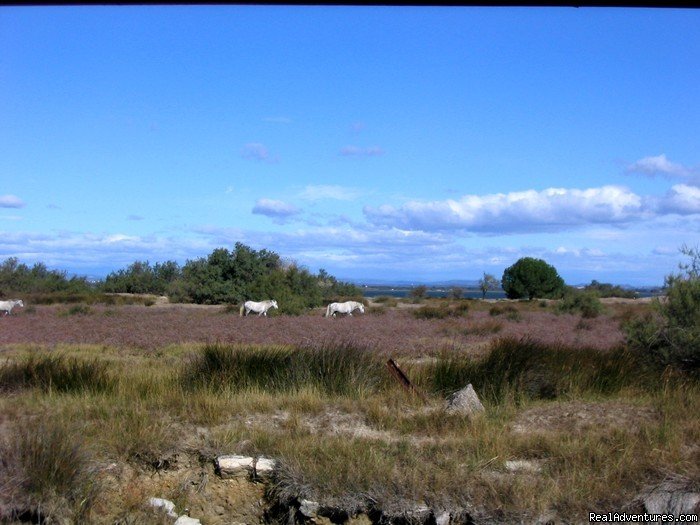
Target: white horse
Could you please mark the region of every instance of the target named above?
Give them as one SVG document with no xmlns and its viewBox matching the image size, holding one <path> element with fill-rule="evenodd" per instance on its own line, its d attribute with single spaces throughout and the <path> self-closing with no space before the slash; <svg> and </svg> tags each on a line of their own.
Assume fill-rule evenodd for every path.
<svg viewBox="0 0 700 525">
<path fill-rule="evenodd" d="M 246 317 L 251 311 L 258 313 L 258 316 L 262 315 L 267 316 L 267 311 L 271 308 L 279 309 L 276 300 L 267 300 L 260 302 L 250 301 L 246 301 L 240 308 L 240 316 L 243 316 L 245 310 Z"/>
<path fill-rule="evenodd" d="M 339 303 L 335 302 L 328 305 L 326 312 L 325 317 L 330 317 L 331 315 L 335 317 L 336 313 L 340 313 L 347 314 L 351 316 L 354 310 L 359 309 L 361 313 L 364 313 L 364 306 L 362 303 L 355 301 L 345 301 L 347 302 Z"/>
<path fill-rule="evenodd" d="M 16 306 L 24 307 L 24 304 L 22 300 L 9 300 L 7 301 L 0 301 L 0 311 L 5 311 L 5 315 L 10 315 L 13 308 Z"/>
</svg>

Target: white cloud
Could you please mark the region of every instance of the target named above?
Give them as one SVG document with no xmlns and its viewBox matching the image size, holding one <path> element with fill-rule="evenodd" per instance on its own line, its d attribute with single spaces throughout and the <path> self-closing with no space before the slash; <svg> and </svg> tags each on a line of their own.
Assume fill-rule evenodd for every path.
<svg viewBox="0 0 700 525">
<path fill-rule="evenodd" d="M 385 152 L 381 147 L 377 146 L 364 147 L 360 147 L 352 145 L 348 145 L 341 148 L 340 153 L 343 156 L 363 157 L 380 156 L 384 154 Z"/>
<path fill-rule="evenodd" d="M 252 214 L 258 214 L 279 219 L 286 218 L 300 213 L 300 210 L 293 205 L 277 200 L 263 198 L 258 200 L 252 210 Z"/>
<path fill-rule="evenodd" d="M 305 187 L 303 191 L 299 195 L 300 198 L 313 201 L 318 200 L 334 199 L 337 200 L 350 201 L 359 197 L 363 193 L 359 190 L 354 188 L 350 188 L 337 185 L 310 185 Z"/>
<path fill-rule="evenodd" d="M 0 195 L 0 208 L 21 208 L 25 206 L 25 202 L 18 197 L 14 195 L 10 194 Z"/>
<path fill-rule="evenodd" d="M 137 236 L 131 236 L 123 234 L 114 234 L 106 236 L 101 241 L 107 244 L 141 243 L 141 238 Z"/>
<path fill-rule="evenodd" d="M 266 146 L 260 143 L 246 143 L 241 151 L 241 156 L 246 159 L 262 162 L 278 162 L 278 157 L 272 157 Z"/>
<path fill-rule="evenodd" d="M 669 161 L 665 154 L 661 154 L 657 156 L 644 157 L 631 164 L 626 168 L 626 172 L 631 173 L 640 173 L 650 176 L 654 176 L 658 174 L 669 176 L 678 176 L 682 177 L 690 175 L 691 170 L 680 164 Z"/>
<path fill-rule="evenodd" d="M 684 184 L 677 184 L 672 187 L 664 198 L 659 201 L 659 212 L 674 213 L 683 215 L 700 214 L 700 187 L 692 186 Z"/>
<path fill-rule="evenodd" d="M 458 200 L 428 201 L 410 201 L 399 207 L 384 205 L 377 208 L 365 207 L 363 211 L 370 222 L 381 225 L 392 225 L 402 228 L 430 231 L 461 230 L 492 234 L 540 231 L 560 231 L 587 224 L 625 223 L 642 217 L 650 213 L 642 198 L 624 187 L 616 186 L 604 186 L 582 190 L 578 189 L 550 188 L 540 191 L 533 190 L 485 195 L 466 195 Z"/>
<path fill-rule="evenodd" d="M 41 233 L 0 231 L 0 259 L 15 257 L 28 264 L 43 262 L 51 267 L 69 268 L 73 271 L 100 272 L 104 270 L 109 271 L 127 266 L 136 260 L 162 261 L 175 259 L 183 262 L 187 259 L 205 256 L 216 247 L 213 243 L 190 237 L 164 237 L 152 235 L 144 236 L 135 236 L 118 233 L 60 232 L 49 234 Z"/>
</svg>

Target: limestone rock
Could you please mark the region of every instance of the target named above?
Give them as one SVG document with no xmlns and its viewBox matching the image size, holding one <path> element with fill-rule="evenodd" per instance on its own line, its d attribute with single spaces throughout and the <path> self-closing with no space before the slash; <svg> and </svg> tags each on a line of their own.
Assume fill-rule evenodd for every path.
<svg viewBox="0 0 700 525">
<path fill-rule="evenodd" d="M 700 512 L 700 490 L 691 481 L 679 478 L 680 479 L 669 479 L 646 491 L 639 497 L 648 513 L 653 514 L 672 514 L 676 516 L 680 514 L 696 514 Z"/>
<path fill-rule="evenodd" d="M 252 457 L 239 455 L 224 455 L 216 458 L 215 463 L 216 469 L 222 479 L 249 478 L 265 481 L 269 480 L 276 466 L 275 460 L 261 456 L 256 459 Z"/>
<path fill-rule="evenodd" d="M 275 470 L 276 464 L 275 460 L 270 458 L 263 457 L 258 457 L 254 464 L 254 474 L 255 478 L 263 480 L 269 480 Z"/>
<path fill-rule="evenodd" d="M 449 396 L 446 403 L 446 410 L 449 412 L 453 412 L 460 413 L 465 415 L 472 416 L 482 412 L 485 410 L 472 385 L 468 384 L 467 386 Z"/>
<path fill-rule="evenodd" d="M 174 525 L 201 525 L 201 523 L 199 519 L 188 517 L 190 516 L 181 515 L 174 523 Z"/>
<path fill-rule="evenodd" d="M 150 506 L 162 509 L 167 515 L 174 518 L 178 518 L 178 514 L 175 511 L 175 505 L 172 501 L 161 498 L 151 497 L 149 500 L 149 504 Z"/>
<path fill-rule="evenodd" d="M 222 479 L 243 478 L 248 477 L 253 471 L 255 461 L 253 457 L 234 455 L 224 455 L 216 458 L 215 463 L 216 469 Z"/>
</svg>

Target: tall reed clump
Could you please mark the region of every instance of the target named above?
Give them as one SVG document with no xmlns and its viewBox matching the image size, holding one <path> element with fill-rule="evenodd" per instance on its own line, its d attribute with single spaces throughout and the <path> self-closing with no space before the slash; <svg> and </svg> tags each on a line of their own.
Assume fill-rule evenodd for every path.
<svg viewBox="0 0 700 525">
<path fill-rule="evenodd" d="M 489 402 L 500 403 L 509 396 L 531 398 L 554 398 L 566 393 L 591 393 L 610 394 L 628 386 L 643 386 L 645 377 L 649 379 L 650 370 L 640 368 L 634 357 L 625 347 L 603 350 L 584 348 L 571 348 L 561 345 L 546 344 L 526 339 L 502 338 L 493 343 L 487 355 L 481 360 L 471 360 L 463 356 L 447 354 L 425 368 L 422 379 L 432 391 L 444 395 L 462 388 L 469 383 Z"/>
<path fill-rule="evenodd" d="M 278 346 L 252 346 L 209 344 L 191 358 L 180 375 L 182 385 L 215 389 L 229 389 L 233 391 L 260 390 L 275 392 L 294 392 L 307 388 L 315 389 L 321 394 L 360 396 L 375 391 L 383 379 L 383 364 L 367 350 L 352 343 L 332 341 L 298 348 Z"/>
<path fill-rule="evenodd" d="M 0 392 L 36 387 L 44 391 L 71 392 L 98 392 L 109 391 L 114 387 L 115 382 L 108 372 L 108 364 L 94 359 L 90 361 L 58 354 L 32 354 L 27 357 L 15 362 L 9 362 L 0 368 Z"/>
<path fill-rule="evenodd" d="M 99 490 L 95 471 L 91 465 L 91 458 L 79 432 L 56 419 L 37 418 L 28 420 L 16 425 L 12 432 L 0 443 L 0 489 L 0 522 L 6 519 L 42 523 L 62 522 L 67 519 L 72 523 L 84 522 Z"/>
</svg>

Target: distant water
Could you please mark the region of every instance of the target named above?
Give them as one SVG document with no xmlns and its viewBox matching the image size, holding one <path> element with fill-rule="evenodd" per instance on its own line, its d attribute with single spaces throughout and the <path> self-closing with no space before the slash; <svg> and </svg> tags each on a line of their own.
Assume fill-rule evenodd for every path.
<svg viewBox="0 0 700 525">
<path fill-rule="evenodd" d="M 409 297 L 411 289 L 405 289 L 397 288 L 395 289 L 382 289 L 378 290 L 372 289 L 365 290 L 363 293 L 364 297 L 371 298 L 382 296 L 387 296 L 399 298 Z M 451 290 L 445 289 L 438 289 L 434 290 L 429 290 L 425 293 L 427 297 L 442 298 L 449 296 Z M 481 291 L 475 290 L 465 290 L 462 295 L 462 298 L 481 299 L 482 295 Z M 506 293 L 501 290 L 499 291 L 489 291 L 486 295 L 486 299 L 502 299 L 506 297 Z"/>
<path fill-rule="evenodd" d="M 397 288 L 375 289 L 369 288 L 363 291 L 363 296 L 367 298 L 372 298 L 380 296 L 389 296 L 399 298 L 409 297 L 411 290 L 410 288 Z M 426 292 L 426 297 L 439 298 L 449 297 L 450 289 L 431 289 Z M 462 298 L 477 299 L 482 299 L 482 293 L 478 290 L 465 290 L 462 295 Z M 506 298 L 506 294 L 502 289 L 497 291 L 489 291 L 486 295 L 485 299 L 502 299 Z M 637 298 L 651 297 L 657 295 L 650 290 L 637 290 Z"/>
</svg>

